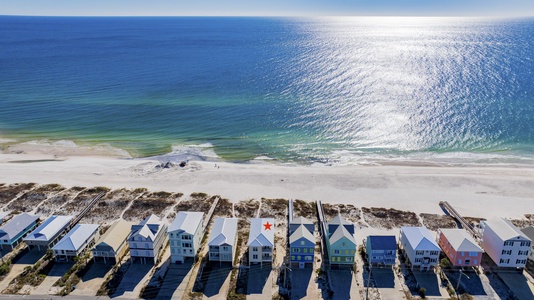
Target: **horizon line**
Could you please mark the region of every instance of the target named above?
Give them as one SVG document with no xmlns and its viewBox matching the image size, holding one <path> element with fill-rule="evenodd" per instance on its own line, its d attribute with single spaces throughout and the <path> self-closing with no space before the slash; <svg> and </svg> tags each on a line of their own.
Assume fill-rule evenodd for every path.
<svg viewBox="0 0 534 300">
<path fill-rule="evenodd" d="M 102 18 L 111 17 L 145 17 L 149 18 L 168 17 L 218 17 L 225 18 L 223 17 L 235 18 L 239 17 L 248 18 L 258 17 L 259 18 L 263 17 L 272 18 L 318 18 L 322 17 L 327 18 L 333 18 L 340 17 L 338 18 L 359 17 L 370 17 L 383 18 L 388 17 L 411 18 L 533 18 L 534 15 L 392 15 L 372 15 L 368 14 L 354 15 L 298 15 L 169 15 L 102 15 L 44 15 L 22 14 L 0 14 L 0 17 L 104 17 Z"/>
</svg>

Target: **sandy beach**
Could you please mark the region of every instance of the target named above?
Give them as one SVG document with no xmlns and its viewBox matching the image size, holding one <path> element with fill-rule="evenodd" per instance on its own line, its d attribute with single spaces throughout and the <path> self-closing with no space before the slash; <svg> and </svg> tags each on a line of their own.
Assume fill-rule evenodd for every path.
<svg viewBox="0 0 534 300">
<path fill-rule="evenodd" d="M 326 167 L 322 166 L 284 166 L 266 162 L 242 164 L 223 162 L 190 161 L 185 167 L 160 168 L 157 160 L 128 158 L 124 155 L 104 156 L 110 154 L 72 147 L 45 147 L 32 145 L 18 146 L 4 149 L 0 156 L 0 181 L 4 183 L 33 182 L 41 184 L 58 183 L 68 187 L 77 186 L 106 186 L 112 188 L 132 188 L 143 187 L 155 191 L 160 190 L 187 194 L 199 192 L 222 196 L 235 202 L 255 198 L 290 198 L 310 201 L 321 200 L 326 203 L 337 203 L 352 204 L 358 207 L 382 207 L 424 213 L 443 214 L 438 201 L 449 201 L 462 215 L 483 218 L 504 217 L 522 219 L 526 213 L 534 213 L 534 168 L 526 166 L 478 167 L 449 167 L 402 165 Z"/>
</svg>

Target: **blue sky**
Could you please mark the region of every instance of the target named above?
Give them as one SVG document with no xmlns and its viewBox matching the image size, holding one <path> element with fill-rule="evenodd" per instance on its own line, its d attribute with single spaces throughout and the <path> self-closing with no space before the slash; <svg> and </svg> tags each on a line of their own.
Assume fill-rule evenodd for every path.
<svg viewBox="0 0 534 300">
<path fill-rule="evenodd" d="M 389 15 L 412 16 L 534 16 L 534 0 L 89 0 L 0 0 L 0 15 L 113 15 L 117 16 L 138 15 L 156 16 L 165 15 L 187 16 L 191 15 L 210 16 L 216 15 L 227 16 L 245 15 L 249 16 L 266 15 L 274 16 L 343 15 L 371 15 L 378 16 Z"/>
</svg>

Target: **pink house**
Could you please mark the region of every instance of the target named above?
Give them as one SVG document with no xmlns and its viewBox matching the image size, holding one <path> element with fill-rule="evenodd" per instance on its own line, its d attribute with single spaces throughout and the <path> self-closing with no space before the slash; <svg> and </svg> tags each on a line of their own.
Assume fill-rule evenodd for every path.
<svg viewBox="0 0 534 300">
<path fill-rule="evenodd" d="M 480 266 L 482 255 L 484 251 L 482 249 L 476 242 L 471 235 L 470 235 L 463 229 L 439 229 L 438 232 L 439 237 L 438 244 L 451 262 L 453 266 L 457 267 L 470 266 Z"/>
</svg>

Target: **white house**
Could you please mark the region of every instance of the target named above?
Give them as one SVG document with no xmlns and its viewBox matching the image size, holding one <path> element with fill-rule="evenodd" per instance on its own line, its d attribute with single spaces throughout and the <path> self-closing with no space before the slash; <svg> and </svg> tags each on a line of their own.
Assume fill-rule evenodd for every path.
<svg viewBox="0 0 534 300">
<path fill-rule="evenodd" d="M 522 229 L 522 231 L 527 237 L 533 241 L 534 241 L 534 228 L 533 226 L 529 226 L 529 227 Z M 531 243 L 531 247 L 528 259 L 529 259 L 532 261 L 534 261 L 534 243 Z"/>
<path fill-rule="evenodd" d="M 190 257 L 194 258 L 198 250 L 199 250 L 204 231 L 203 224 L 204 212 L 179 212 L 169 228 L 168 233 L 170 243 L 171 255 L 171 262 L 176 263 L 184 263 L 185 257 Z"/>
<path fill-rule="evenodd" d="M 438 264 L 440 248 L 430 232 L 426 227 L 406 227 L 402 226 L 400 232 L 399 242 L 406 258 L 410 261 L 412 270 L 415 266 L 419 266 L 420 270 L 428 270 Z"/>
<path fill-rule="evenodd" d="M 150 215 L 137 225 L 132 225 L 131 230 L 131 234 L 128 240 L 130 251 L 130 256 L 132 261 L 139 259 L 142 263 L 151 262 L 156 263 L 157 259 L 167 240 L 167 226 L 161 219 L 154 215 Z"/>
<path fill-rule="evenodd" d="M 520 230 L 509 221 L 501 218 L 487 221 L 482 224 L 483 229 L 482 246 L 485 251 L 492 259 L 498 267 L 506 267 L 521 268 L 525 267 L 531 246 L 531 240 Z"/>
<path fill-rule="evenodd" d="M 219 217 L 215 219 L 210 235 L 208 243 L 209 249 L 209 261 L 230 262 L 233 264 L 233 259 L 234 259 L 237 241 L 237 232 L 238 218 L 223 218 Z"/>
<path fill-rule="evenodd" d="M 249 253 L 249 263 L 258 263 L 263 264 L 264 262 L 271 263 L 273 258 L 274 240 L 274 218 L 252 218 L 251 221 L 250 231 L 248 243 Z"/>
<path fill-rule="evenodd" d="M 87 248 L 92 246 L 99 237 L 99 225 L 91 224 L 78 224 L 72 228 L 52 249 L 54 253 L 56 260 L 66 260 L 70 257 L 80 256 Z"/>
<path fill-rule="evenodd" d="M 40 251 L 42 248 L 47 249 L 54 245 L 61 237 L 64 233 L 68 227 L 73 217 L 71 216 L 57 216 L 53 215 L 48 218 L 40 225 L 28 235 L 23 239 L 29 248 L 37 246 Z"/>
</svg>

